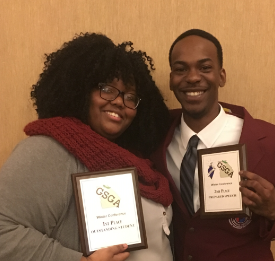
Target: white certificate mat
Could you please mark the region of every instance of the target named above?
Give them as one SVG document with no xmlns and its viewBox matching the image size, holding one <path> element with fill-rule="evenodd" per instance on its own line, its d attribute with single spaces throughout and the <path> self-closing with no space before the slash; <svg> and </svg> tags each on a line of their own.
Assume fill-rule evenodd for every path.
<svg viewBox="0 0 275 261">
<path fill-rule="evenodd" d="M 101 172 L 74 174 L 72 176 L 76 199 L 81 241 L 84 254 L 88 255 L 100 248 L 120 244 L 127 243 L 129 250 L 133 250 L 147 248 L 146 236 L 145 233 L 143 215 L 135 168 L 126 168 L 128 169 L 114 170 Z"/>
<path fill-rule="evenodd" d="M 242 209 L 242 198 L 241 193 L 239 190 L 240 175 L 239 174 L 240 169 L 239 158 L 239 151 L 231 151 L 229 152 L 216 153 L 203 155 L 202 156 L 203 176 L 204 196 L 205 212 L 239 211 L 243 210 Z"/>
</svg>

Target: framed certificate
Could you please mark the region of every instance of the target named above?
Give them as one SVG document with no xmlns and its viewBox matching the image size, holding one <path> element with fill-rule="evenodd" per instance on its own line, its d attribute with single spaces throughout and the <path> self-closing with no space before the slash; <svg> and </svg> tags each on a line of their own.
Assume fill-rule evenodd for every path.
<svg viewBox="0 0 275 261">
<path fill-rule="evenodd" d="M 86 256 L 101 248 L 124 243 L 128 243 L 128 251 L 147 248 L 147 242 L 143 214 L 136 170 L 135 167 L 105 171 L 72 174 L 72 181 L 75 198 L 79 230 L 82 252 Z"/>
<path fill-rule="evenodd" d="M 250 216 L 250 210 L 243 204 L 241 192 L 239 190 L 239 183 L 241 179 L 239 172 L 241 170 L 247 170 L 246 159 L 246 152 L 244 144 L 237 144 L 228 146 L 218 147 L 207 149 L 198 150 L 198 169 L 199 181 L 200 203 L 200 214 L 202 218 L 234 217 L 239 217 Z"/>
</svg>

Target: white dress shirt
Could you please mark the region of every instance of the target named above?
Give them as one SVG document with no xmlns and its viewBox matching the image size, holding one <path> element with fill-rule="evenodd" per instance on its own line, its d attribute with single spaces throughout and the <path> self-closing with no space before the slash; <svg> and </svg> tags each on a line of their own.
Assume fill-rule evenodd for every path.
<svg viewBox="0 0 275 261">
<path fill-rule="evenodd" d="M 185 122 L 182 115 L 181 120 L 181 124 L 175 129 L 173 137 L 169 145 L 166 153 L 167 165 L 168 169 L 172 176 L 177 187 L 180 192 L 180 169 L 182 160 L 186 152 L 189 140 L 192 136 L 196 134 L 200 140 L 197 149 L 202 149 L 222 146 L 238 144 L 240 138 L 243 125 L 243 119 L 225 113 L 221 106 L 219 115 L 209 124 L 202 130 L 198 133 L 196 133 L 189 128 Z M 200 205 L 199 198 L 199 192 L 198 169 L 197 164 L 196 166 L 194 179 L 193 200 L 195 213 L 199 209 Z"/>
</svg>

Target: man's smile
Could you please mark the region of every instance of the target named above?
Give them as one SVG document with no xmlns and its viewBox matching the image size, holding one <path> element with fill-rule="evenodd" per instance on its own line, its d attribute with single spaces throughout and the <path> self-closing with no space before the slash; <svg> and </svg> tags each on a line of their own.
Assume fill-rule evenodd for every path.
<svg viewBox="0 0 275 261">
<path fill-rule="evenodd" d="M 197 91 L 193 92 L 186 92 L 184 93 L 188 96 L 200 96 L 206 91 Z"/>
</svg>

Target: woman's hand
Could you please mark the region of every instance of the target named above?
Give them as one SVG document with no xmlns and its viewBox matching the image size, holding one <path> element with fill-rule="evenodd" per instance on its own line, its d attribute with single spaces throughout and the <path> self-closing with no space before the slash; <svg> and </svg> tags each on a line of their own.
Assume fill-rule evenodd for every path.
<svg viewBox="0 0 275 261">
<path fill-rule="evenodd" d="M 123 261 L 127 259 L 129 255 L 129 253 L 128 252 L 124 252 L 127 248 L 128 247 L 127 244 L 120 244 L 122 245 L 117 245 L 105 248 L 100 249 L 96 251 L 91 255 L 86 258 L 84 257 L 82 257 L 80 261 Z"/>
</svg>

